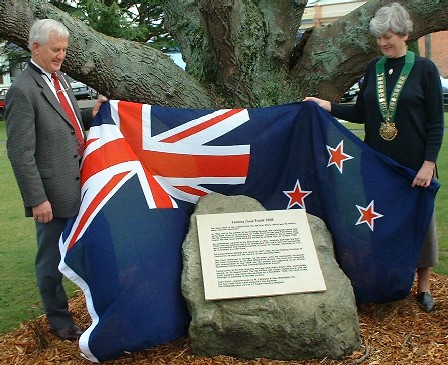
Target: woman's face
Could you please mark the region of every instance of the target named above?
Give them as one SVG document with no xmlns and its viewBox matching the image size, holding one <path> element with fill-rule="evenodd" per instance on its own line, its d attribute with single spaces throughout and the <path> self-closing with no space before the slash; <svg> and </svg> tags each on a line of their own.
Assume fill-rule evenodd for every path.
<svg viewBox="0 0 448 365">
<path fill-rule="evenodd" d="M 391 31 L 388 31 L 382 35 L 377 38 L 377 43 L 383 55 L 389 58 L 395 58 L 400 57 L 405 55 L 407 50 L 406 44 L 407 38 L 408 40 L 408 35 L 399 35 Z"/>
</svg>

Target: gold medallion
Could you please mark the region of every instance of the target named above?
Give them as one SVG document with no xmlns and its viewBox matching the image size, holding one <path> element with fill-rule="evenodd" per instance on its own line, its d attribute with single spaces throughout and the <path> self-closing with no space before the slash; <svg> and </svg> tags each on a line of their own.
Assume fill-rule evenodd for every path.
<svg viewBox="0 0 448 365">
<path fill-rule="evenodd" d="M 398 132 L 394 122 L 388 121 L 384 122 L 382 122 L 380 127 L 379 130 L 379 134 L 383 139 L 387 141 L 391 141 L 397 136 Z"/>
<path fill-rule="evenodd" d="M 384 140 L 389 141 L 394 140 L 398 133 L 398 131 L 394 121 L 400 94 L 415 62 L 415 55 L 412 51 L 407 51 L 405 56 L 404 65 L 397 80 L 395 85 L 392 90 L 389 101 L 388 102 L 387 93 L 385 71 L 385 65 L 387 58 L 386 56 L 381 57 L 376 64 L 376 87 L 378 104 L 383 120 L 381 123 L 379 130 L 379 134 Z M 390 68 L 389 75 L 393 72 Z"/>
</svg>

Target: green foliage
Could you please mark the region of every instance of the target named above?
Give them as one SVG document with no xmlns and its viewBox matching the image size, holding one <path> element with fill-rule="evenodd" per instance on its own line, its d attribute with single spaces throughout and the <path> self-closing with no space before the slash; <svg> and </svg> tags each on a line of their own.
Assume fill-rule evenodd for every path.
<svg viewBox="0 0 448 365">
<path fill-rule="evenodd" d="M 112 37 L 147 43 L 156 49 L 163 50 L 174 48 L 175 44 L 171 36 L 163 26 L 163 12 L 159 1 L 155 0 L 148 0 L 139 2 L 126 0 L 118 1 L 78 0 L 74 2 L 70 1 L 50 0 L 53 5 L 84 22 L 97 31 Z"/>
<path fill-rule="evenodd" d="M 81 0 L 76 10 L 73 14 L 97 31 L 110 36 L 118 38 L 122 38 L 132 40 L 141 40 L 144 33 L 144 28 L 132 24 L 132 20 L 127 15 L 127 10 L 119 7 L 115 2 L 108 6 L 100 2 L 93 0 Z"/>
<path fill-rule="evenodd" d="M 166 51 L 177 47 L 172 37 L 166 30 L 163 25 L 163 11 L 158 0 L 148 0 L 137 3 L 132 0 L 115 1 L 81 0 L 74 1 L 68 0 L 51 0 L 48 2 L 61 10 L 82 21 L 97 31 L 104 34 L 112 37 L 125 39 L 149 44 L 152 47 L 162 51 Z M 4 42 L 0 47 L 0 54 L 5 55 L 8 60 L 8 62 L 0 66 L 0 73 L 5 73 L 14 68 L 20 68 L 19 66 L 30 59 L 30 52 L 9 42 Z"/>
<path fill-rule="evenodd" d="M 3 63 L 5 64 L 0 65 L 0 73 L 6 73 L 10 71 L 10 69 L 18 68 L 19 70 L 21 64 L 28 61 L 30 58 L 30 52 L 12 43 L 9 42 L 5 42 L 0 45 L 0 54 L 5 56 L 9 62 Z"/>
</svg>

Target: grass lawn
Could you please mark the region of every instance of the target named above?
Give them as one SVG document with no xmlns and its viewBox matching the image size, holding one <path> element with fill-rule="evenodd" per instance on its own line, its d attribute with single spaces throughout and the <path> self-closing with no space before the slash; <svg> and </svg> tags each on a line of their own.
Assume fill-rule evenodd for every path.
<svg viewBox="0 0 448 365">
<path fill-rule="evenodd" d="M 0 119 L 0 233 L 0 334 L 10 331 L 19 326 L 22 321 L 39 316 L 42 312 L 34 274 L 34 259 L 36 251 L 34 224 L 32 220 L 24 217 L 21 199 L 6 153 L 6 143 L 5 122 Z M 440 256 L 439 265 L 434 269 L 438 274 L 448 275 L 448 191 L 443 185 L 436 197 L 436 215 L 438 224 L 439 250 Z M 443 184 L 448 181 L 448 141 L 446 137 L 439 158 L 438 164 L 439 168 L 439 181 Z M 67 292 L 73 294 L 76 288 L 73 284 L 66 281 Z M 346 127 L 350 129 L 363 129 L 362 125 L 353 125 L 345 122 Z M 356 131 L 359 136 L 363 131 Z M 447 121 L 447 113 L 444 117 Z"/>
<path fill-rule="evenodd" d="M 0 333 L 6 332 L 20 325 L 21 320 L 35 318 L 42 314 L 43 310 L 37 288 L 34 270 L 34 262 L 36 251 L 36 243 L 34 223 L 32 219 L 24 217 L 24 210 L 19 192 L 6 152 L 6 141 L 5 122 L 0 119 L 0 251 Z M 66 280 L 68 292 L 73 293 L 76 286 Z"/>
<path fill-rule="evenodd" d="M 6 153 L 5 123 L 0 120 L 0 198 L 1 202 L 0 209 L 0 277 L 0 332 L 18 325 L 18 321 L 22 318 L 29 318 L 39 315 L 42 311 L 37 291 L 34 273 L 34 260 L 36 249 L 34 226 L 33 221 L 24 217 L 21 199 Z"/>
</svg>

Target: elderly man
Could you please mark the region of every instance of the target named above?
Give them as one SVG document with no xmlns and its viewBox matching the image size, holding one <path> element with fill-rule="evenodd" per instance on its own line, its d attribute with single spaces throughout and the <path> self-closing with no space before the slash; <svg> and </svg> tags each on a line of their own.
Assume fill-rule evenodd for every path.
<svg viewBox="0 0 448 365">
<path fill-rule="evenodd" d="M 70 340 L 77 340 L 83 332 L 76 326 L 68 307 L 68 300 L 62 284 L 62 275 L 58 269 L 60 258 L 58 241 L 67 220 L 77 214 L 80 206 L 80 163 L 85 145 L 85 130 L 89 128 L 93 118 L 106 98 L 101 97 L 94 107 L 81 112 L 71 89 L 60 69 L 65 58 L 69 40 L 69 31 L 64 25 L 51 19 L 42 19 L 35 22 L 30 29 L 29 38 L 29 48 L 32 55 L 29 64 L 11 85 L 5 99 L 7 134 L 7 151 L 23 200 L 26 216 L 34 218 L 36 228 L 37 250 L 35 265 L 37 281 L 45 312 L 51 327 L 60 338 Z"/>
</svg>

